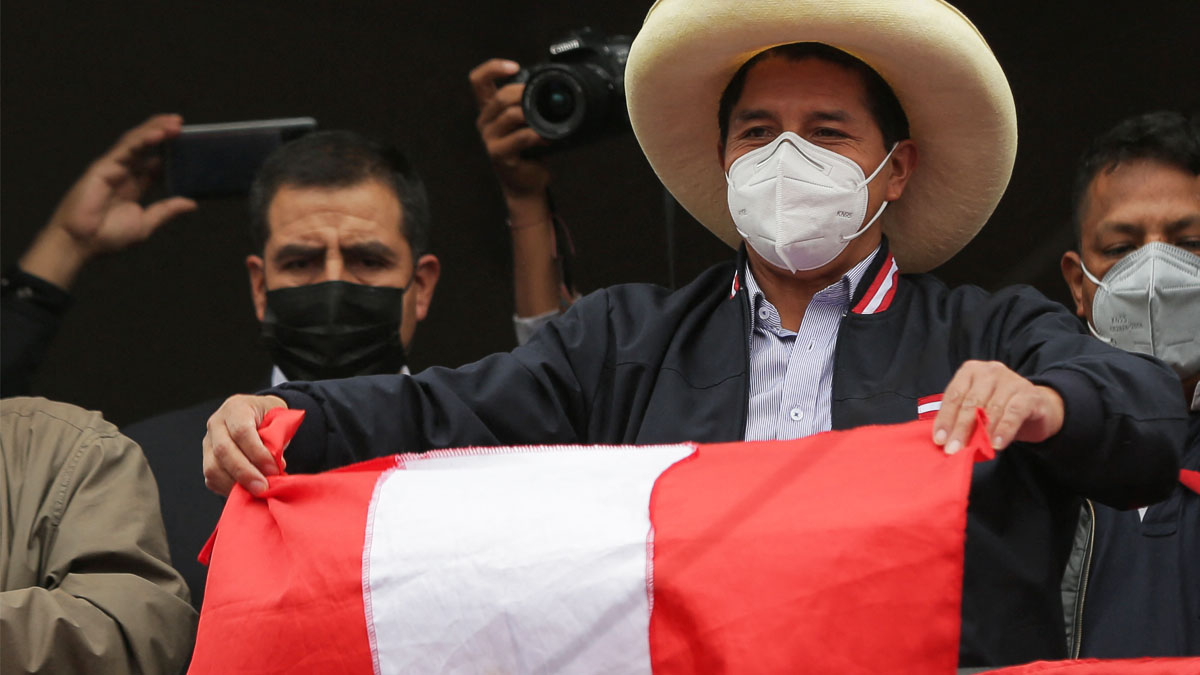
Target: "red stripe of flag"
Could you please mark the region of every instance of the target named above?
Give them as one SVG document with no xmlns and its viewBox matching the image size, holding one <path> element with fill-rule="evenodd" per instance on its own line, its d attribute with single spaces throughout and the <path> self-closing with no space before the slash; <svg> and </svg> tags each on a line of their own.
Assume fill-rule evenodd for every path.
<svg viewBox="0 0 1200 675">
<path fill-rule="evenodd" d="M 973 462 L 992 455 L 982 412 L 968 451 L 948 458 L 931 440 L 930 425 L 921 423 L 829 433 L 788 443 L 737 443 L 699 446 L 698 454 L 669 468 L 655 486 L 650 505 L 653 528 L 653 601 L 650 626 L 651 659 L 655 675 L 671 673 L 779 673 L 803 671 L 826 673 L 953 673 L 957 660 L 966 504 Z"/>
<path fill-rule="evenodd" d="M 213 539 L 213 554 L 190 673 L 328 674 L 373 672 L 363 597 L 362 560 L 369 502 L 382 469 L 395 464 L 394 456 L 317 476 L 272 476 L 263 498 L 255 498 L 239 486 L 231 493 Z M 259 430 L 263 438 L 285 438 Z M 322 644 L 337 645 L 337 649 L 319 649 Z M 279 423 L 292 424 L 287 415 Z"/>
</svg>

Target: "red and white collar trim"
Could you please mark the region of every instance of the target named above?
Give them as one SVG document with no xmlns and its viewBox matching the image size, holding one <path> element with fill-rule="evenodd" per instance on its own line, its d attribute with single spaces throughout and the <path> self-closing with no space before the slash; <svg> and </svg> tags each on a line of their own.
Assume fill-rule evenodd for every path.
<svg viewBox="0 0 1200 675">
<path fill-rule="evenodd" d="M 899 273 L 899 268 L 890 252 L 869 288 L 858 303 L 851 311 L 857 314 L 872 314 L 881 312 L 888 309 L 894 297 Z M 740 276 L 740 271 L 735 271 L 731 285 L 729 298 L 733 299 L 742 287 Z"/>
<path fill-rule="evenodd" d="M 857 314 L 872 314 L 882 312 L 889 308 L 894 296 L 898 280 L 899 268 L 890 252 L 872 283 L 860 300 L 851 311 Z"/>
</svg>

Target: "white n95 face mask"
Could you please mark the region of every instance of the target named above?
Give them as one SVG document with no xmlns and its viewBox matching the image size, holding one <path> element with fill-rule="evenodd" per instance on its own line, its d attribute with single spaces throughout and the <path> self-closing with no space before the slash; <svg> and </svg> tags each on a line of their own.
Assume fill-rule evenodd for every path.
<svg viewBox="0 0 1200 675">
<path fill-rule="evenodd" d="M 1098 288 L 1092 301 L 1092 323 L 1088 326 L 1095 336 L 1121 349 L 1153 355 L 1168 364 L 1183 378 L 1200 371 L 1200 257 L 1181 248 L 1160 242 L 1145 245 L 1121 259 L 1099 280 L 1080 264 L 1084 273 Z"/>
<path fill-rule="evenodd" d="M 819 268 L 836 258 L 852 240 L 866 231 L 882 213 L 887 202 L 864 224 L 868 202 L 868 186 L 890 158 L 895 146 L 870 176 L 866 178 L 856 162 L 835 152 L 808 142 L 793 132 L 784 132 L 767 145 L 754 149 L 733 162 L 727 174 L 729 209 L 739 234 L 768 262 L 792 272 Z"/>
</svg>

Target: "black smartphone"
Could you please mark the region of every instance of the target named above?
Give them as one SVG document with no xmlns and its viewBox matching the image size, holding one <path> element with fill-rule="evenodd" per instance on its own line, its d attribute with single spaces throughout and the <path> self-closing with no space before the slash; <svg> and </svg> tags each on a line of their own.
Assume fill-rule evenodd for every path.
<svg viewBox="0 0 1200 675">
<path fill-rule="evenodd" d="M 312 117 L 291 118 L 183 126 L 180 135 L 164 144 L 164 175 L 167 194 L 197 198 L 246 195 L 257 172 L 267 156 L 278 146 L 314 130 L 318 124 Z"/>
</svg>

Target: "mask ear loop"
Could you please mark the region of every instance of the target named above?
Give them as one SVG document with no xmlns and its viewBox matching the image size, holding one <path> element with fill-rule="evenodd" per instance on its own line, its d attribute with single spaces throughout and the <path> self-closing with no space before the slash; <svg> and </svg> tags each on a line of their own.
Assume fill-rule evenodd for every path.
<svg viewBox="0 0 1200 675">
<path fill-rule="evenodd" d="M 885 199 L 869 221 L 868 221 L 857 231 L 849 235 L 844 235 L 839 238 L 844 242 L 848 242 L 860 236 L 867 231 L 882 214 L 889 203 Z M 870 176 L 864 179 L 856 189 L 861 189 L 869 184 L 879 173 L 887 163 L 898 146 L 898 142 L 893 144 L 892 148 Z"/>
<path fill-rule="evenodd" d="M 1154 324 L 1152 306 L 1154 295 L 1153 290 L 1155 287 L 1155 279 L 1157 268 L 1157 261 L 1152 255 L 1150 258 L 1150 278 L 1147 288 L 1151 290 L 1147 294 L 1146 300 L 1147 306 L 1146 314 L 1150 337 L 1151 352 L 1154 353 L 1155 349 L 1154 330 Z"/>
<path fill-rule="evenodd" d="M 425 253 L 418 253 L 414 251 L 412 261 L 412 272 L 409 281 L 400 289 L 404 295 L 410 290 L 414 283 L 417 275 L 418 264 L 419 258 Z"/>
<path fill-rule="evenodd" d="M 1082 256 L 1080 256 L 1080 265 L 1083 272 L 1090 281 L 1097 286 L 1107 291 L 1109 291 L 1108 287 L 1102 280 L 1097 278 L 1087 269 L 1082 260 Z"/>
<path fill-rule="evenodd" d="M 1100 289 L 1110 292 L 1106 284 L 1102 280 L 1097 278 L 1088 270 L 1084 264 L 1080 255 L 1080 263 L 1081 269 L 1086 277 Z M 1110 338 L 1100 335 L 1090 319 L 1085 321 L 1090 333 L 1096 338 L 1109 345 L 1115 345 L 1114 341 Z M 1093 315 L 1095 312 L 1095 296 L 1093 299 Z"/>
<path fill-rule="evenodd" d="M 861 229 L 852 234 L 840 237 L 842 241 L 848 242 L 858 237 L 867 231 L 880 216 L 884 211 L 889 202 L 883 201 L 875 214 Z"/>
</svg>

